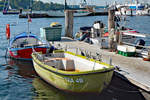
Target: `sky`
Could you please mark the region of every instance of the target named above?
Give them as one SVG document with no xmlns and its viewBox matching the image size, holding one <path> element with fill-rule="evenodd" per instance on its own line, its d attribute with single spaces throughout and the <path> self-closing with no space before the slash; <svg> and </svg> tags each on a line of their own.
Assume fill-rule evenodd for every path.
<svg viewBox="0 0 150 100">
<path fill-rule="evenodd" d="M 88 4 L 101 5 L 105 5 L 107 1 L 108 5 L 109 4 L 115 3 L 113 2 L 116 1 L 120 3 L 132 1 L 135 1 L 133 0 L 86 0 Z M 64 1 L 66 0 L 42 0 L 40 1 L 47 2 L 52 2 L 64 4 Z M 67 3 L 70 4 L 76 4 L 74 5 L 78 4 L 80 4 L 78 3 L 82 0 L 67 0 Z M 145 2 L 149 1 L 150 3 L 150 0 L 139 0 L 140 2 L 147 1 Z"/>
</svg>

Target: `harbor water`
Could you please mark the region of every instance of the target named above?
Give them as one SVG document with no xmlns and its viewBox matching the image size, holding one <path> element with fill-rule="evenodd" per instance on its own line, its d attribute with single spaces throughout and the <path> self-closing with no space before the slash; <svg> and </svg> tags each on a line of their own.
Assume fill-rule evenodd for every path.
<svg viewBox="0 0 150 100">
<path fill-rule="evenodd" d="M 128 100 L 145 100 L 145 99 L 143 95 L 137 87 L 133 86 L 130 82 L 126 82 L 115 76 L 113 78 L 111 83 L 108 88 L 104 90 L 101 94 L 85 94 L 67 93 L 63 91 L 61 91 L 52 86 L 48 84 L 39 77 L 34 70 L 32 63 L 32 62 L 23 61 L 19 61 L 7 58 L 5 58 L 6 49 L 8 46 L 8 42 L 9 42 L 6 38 L 5 32 L 6 24 L 10 24 L 11 32 L 11 37 L 13 37 L 17 34 L 28 31 L 27 20 L 28 19 L 20 19 L 19 20 L 18 15 L 2 15 L 2 13 L 0 13 L 0 100 Z M 150 34 L 150 27 L 149 29 L 150 21 L 150 16 L 135 16 L 131 17 L 127 17 L 128 21 L 127 20 L 126 26 L 127 26 L 140 32 Z M 30 28 L 29 30 L 33 33 L 39 36 L 40 36 L 40 28 L 49 26 L 51 22 L 58 22 L 63 25 L 62 26 L 63 28 L 62 32 L 62 36 L 64 35 L 65 19 L 63 18 L 39 18 L 35 19 L 32 19 L 32 21 L 30 24 Z M 104 22 L 107 26 L 107 16 L 92 16 L 90 17 L 78 17 L 74 18 L 74 34 L 78 31 L 81 26 L 91 26 L 94 22 L 95 21 L 100 20 Z M 145 39 L 147 44 L 150 44 L 150 38 L 146 37 L 148 38 Z"/>
</svg>

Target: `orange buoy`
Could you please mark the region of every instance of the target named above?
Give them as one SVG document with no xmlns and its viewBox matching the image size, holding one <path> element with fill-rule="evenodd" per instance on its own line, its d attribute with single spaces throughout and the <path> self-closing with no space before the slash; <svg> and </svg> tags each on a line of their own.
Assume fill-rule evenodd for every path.
<svg viewBox="0 0 150 100">
<path fill-rule="evenodd" d="M 10 25 L 8 23 L 6 26 L 6 36 L 7 40 L 10 39 Z"/>
<path fill-rule="evenodd" d="M 144 61 L 150 61 L 150 59 L 146 58 L 143 58 Z"/>
</svg>

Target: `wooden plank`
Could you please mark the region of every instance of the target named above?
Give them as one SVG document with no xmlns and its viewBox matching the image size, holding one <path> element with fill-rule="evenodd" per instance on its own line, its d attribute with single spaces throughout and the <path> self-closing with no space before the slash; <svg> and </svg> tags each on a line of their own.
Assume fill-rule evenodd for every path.
<svg viewBox="0 0 150 100">
<path fill-rule="evenodd" d="M 130 82 L 138 87 L 139 87 L 144 90 L 150 93 L 150 86 L 143 84 L 133 78 L 132 78 L 126 74 L 123 73 L 118 71 L 114 71 L 116 72 L 115 76 L 116 75 L 121 78 L 125 80 Z"/>
</svg>

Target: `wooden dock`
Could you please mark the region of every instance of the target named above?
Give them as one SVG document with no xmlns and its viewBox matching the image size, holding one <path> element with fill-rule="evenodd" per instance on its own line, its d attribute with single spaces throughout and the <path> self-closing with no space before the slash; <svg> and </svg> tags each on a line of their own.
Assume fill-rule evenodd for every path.
<svg viewBox="0 0 150 100">
<path fill-rule="evenodd" d="M 135 85 L 148 92 L 149 94 L 150 92 L 150 62 L 144 61 L 143 62 L 142 58 L 134 57 L 125 57 L 115 53 L 116 52 L 109 52 L 109 51 L 104 49 L 100 49 L 99 46 L 95 45 L 91 45 L 87 43 L 74 40 L 70 39 L 71 38 L 62 37 L 62 40 L 60 41 L 53 42 L 53 45 L 59 48 L 61 48 L 69 50 L 73 49 L 72 50 L 72 52 L 79 53 L 77 52 L 82 51 L 87 54 L 91 56 L 100 56 L 97 54 L 100 54 L 103 62 L 110 63 L 110 58 L 112 59 L 112 63 L 114 66 L 118 66 L 118 70 L 115 70 L 116 73 L 114 74 L 126 80 L 127 80 Z"/>
<path fill-rule="evenodd" d="M 31 18 L 62 18 L 66 16 L 52 16 L 46 13 L 33 13 L 29 14 Z M 80 17 L 93 16 L 107 16 L 108 14 L 108 12 L 91 12 L 91 13 L 85 16 L 74 16 L 76 17 Z M 28 13 L 26 14 L 19 14 L 19 18 L 28 18 Z"/>
</svg>

